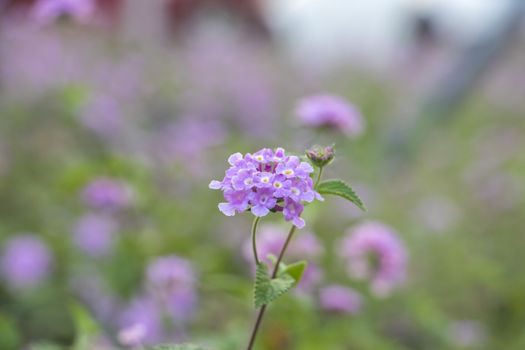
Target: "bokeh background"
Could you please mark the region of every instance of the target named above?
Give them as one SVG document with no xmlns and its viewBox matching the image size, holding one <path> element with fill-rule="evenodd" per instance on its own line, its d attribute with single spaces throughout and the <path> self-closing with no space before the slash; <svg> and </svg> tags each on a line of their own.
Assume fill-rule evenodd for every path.
<svg viewBox="0 0 525 350">
<path fill-rule="evenodd" d="M 307 258 L 312 268 L 309 285 L 278 300 L 268 311 L 258 342 L 257 349 L 405 350 L 410 349 L 525 349 L 525 199 L 525 2 L 520 0 L 375 0 L 371 1 L 315 0 L 0 0 L 0 349 L 116 349 L 125 346 L 134 326 L 140 325 L 144 344 L 191 341 L 217 349 L 244 349 L 255 314 L 252 304 L 253 265 L 246 251 L 252 215 L 223 216 L 217 209 L 220 193 L 208 190 L 209 181 L 223 176 L 229 154 L 280 146 L 300 155 L 310 145 L 335 143 L 337 156 L 326 177 L 344 177 L 365 201 L 369 211 L 362 213 L 350 203 L 334 198 L 307 207 L 304 214 L 307 225 L 293 242 L 289 260 Z M 371 220 L 387 226 L 407 254 L 405 278 L 389 293 L 378 293 L 349 274 L 339 247 L 341 240 Z M 341 96 L 362 116 L 360 132 L 308 128 L 296 114 L 300 99 L 319 94 Z M 287 229 L 279 216 L 262 219 L 261 235 L 270 251 L 284 239 Z M 328 286 L 338 286 L 352 292 L 339 298 Z"/>
</svg>

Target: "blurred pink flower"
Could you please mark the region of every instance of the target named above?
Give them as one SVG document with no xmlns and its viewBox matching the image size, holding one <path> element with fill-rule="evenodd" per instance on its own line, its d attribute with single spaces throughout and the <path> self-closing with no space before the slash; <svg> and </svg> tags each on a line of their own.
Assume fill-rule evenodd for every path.
<svg viewBox="0 0 525 350">
<path fill-rule="evenodd" d="M 350 229 L 342 240 L 339 245 L 339 251 L 340 255 L 345 261 L 347 270 L 351 277 L 370 280 L 372 291 L 375 295 L 380 297 L 388 295 L 393 289 L 403 283 L 405 279 L 408 256 L 404 245 L 393 229 L 379 222 L 366 222 Z"/>
<path fill-rule="evenodd" d="M 347 102 L 341 97 L 329 95 L 317 95 L 305 98 L 300 101 L 296 109 L 296 114 L 299 120 L 304 124 L 311 127 L 318 128 L 326 127 L 335 129 L 343 132 L 350 136 L 356 136 L 361 134 L 364 129 L 364 122 L 362 116 L 355 106 Z"/>
<path fill-rule="evenodd" d="M 350 288 L 337 285 L 332 285 L 321 288 L 319 298 L 320 305 L 323 310 L 335 312 L 354 314 L 358 313 L 361 309 L 362 303 L 362 297 L 358 292 Z"/>
</svg>

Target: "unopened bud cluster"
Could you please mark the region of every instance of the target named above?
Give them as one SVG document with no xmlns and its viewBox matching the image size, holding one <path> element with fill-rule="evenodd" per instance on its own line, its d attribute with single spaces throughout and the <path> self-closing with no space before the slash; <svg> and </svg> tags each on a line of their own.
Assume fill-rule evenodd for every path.
<svg viewBox="0 0 525 350">
<path fill-rule="evenodd" d="M 327 146 L 323 147 L 323 146 L 316 145 L 306 151 L 306 154 L 309 160 L 316 166 L 320 168 L 324 167 L 332 162 L 335 156 L 334 146 Z"/>
</svg>

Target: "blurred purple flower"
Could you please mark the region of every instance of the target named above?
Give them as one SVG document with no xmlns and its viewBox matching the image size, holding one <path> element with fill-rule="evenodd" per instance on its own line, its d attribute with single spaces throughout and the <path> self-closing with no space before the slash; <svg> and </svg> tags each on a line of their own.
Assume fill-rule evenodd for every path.
<svg viewBox="0 0 525 350">
<path fill-rule="evenodd" d="M 344 313 L 355 314 L 361 310 L 362 302 L 362 298 L 360 294 L 351 288 L 345 287 L 338 285 L 332 285 L 321 288 L 319 298 L 321 308 L 327 311 Z"/>
<path fill-rule="evenodd" d="M 433 197 L 424 198 L 417 206 L 414 212 L 414 218 L 420 223 L 429 231 L 437 233 L 445 232 L 457 223 L 461 216 L 461 211 L 455 202 L 450 198 L 439 196 L 431 196 Z"/>
<path fill-rule="evenodd" d="M 285 242 L 287 232 L 283 227 L 276 225 L 266 224 L 260 226 L 257 235 L 257 242 L 258 254 L 262 260 L 271 263 L 271 260 L 267 257 L 271 254 L 277 257 Z M 305 259 L 312 260 L 320 256 L 323 252 L 323 247 L 313 233 L 307 232 L 301 232 L 290 244 L 287 256 L 291 259 Z M 308 293 L 319 283 L 323 275 L 322 271 L 316 264 L 309 262 L 302 279 L 298 287 L 297 291 Z M 243 244 L 243 256 L 247 262 L 254 265 L 253 250 L 252 252 L 251 238 Z"/>
<path fill-rule="evenodd" d="M 14 91 L 26 99 L 33 93 L 39 93 L 78 80 L 81 71 L 78 67 L 84 64 L 77 56 L 77 52 L 70 47 L 65 45 L 59 36 L 52 32 L 44 31 L 37 27 L 29 25 L 24 25 L 14 19 L 3 23 L 0 44 L 0 52 L 1 56 L 0 73 L 6 88 Z"/>
<path fill-rule="evenodd" d="M 113 179 L 101 177 L 94 180 L 87 185 L 83 191 L 83 199 L 87 205 L 91 206 L 92 208 L 104 210 L 113 211 L 125 208 L 131 206 L 133 199 L 133 194 L 127 184 L 121 181 Z"/>
<path fill-rule="evenodd" d="M 207 106 L 207 110 L 211 109 L 214 117 L 233 117 L 233 122 L 241 127 L 245 132 L 255 136 L 271 135 L 276 125 L 275 120 L 278 116 L 277 109 L 276 93 L 272 75 L 273 71 L 269 70 L 264 54 L 259 50 L 261 46 L 241 40 L 235 40 L 213 35 L 204 37 L 198 34 L 184 53 L 184 66 L 186 70 L 182 73 L 188 75 L 188 80 L 194 91 L 199 91 L 199 94 L 194 94 L 190 102 L 195 106 L 191 111 Z"/>
<path fill-rule="evenodd" d="M 327 127 L 339 130 L 351 136 L 356 136 L 362 133 L 364 129 L 364 121 L 359 111 L 354 106 L 347 102 L 341 97 L 329 95 L 317 95 L 302 99 L 299 103 L 296 110 L 296 115 L 302 123 L 308 126 L 318 128 Z"/>
<path fill-rule="evenodd" d="M 50 271 L 53 259 L 51 254 L 44 242 L 34 235 L 19 235 L 8 241 L 3 251 L 1 262 L 1 272 L 5 281 L 13 288 L 30 288 L 35 286 L 47 277 Z"/>
<path fill-rule="evenodd" d="M 158 306 L 154 300 L 143 296 L 135 299 L 125 308 L 121 315 L 119 325 L 121 331 L 134 327 L 140 326 L 142 329 L 142 344 L 147 345 L 152 345 L 163 341 L 163 336 L 162 313 L 159 312 Z"/>
<path fill-rule="evenodd" d="M 404 282 L 406 273 L 406 268 L 408 257 L 405 247 L 398 237 L 395 231 L 383 224 L 378 222 L 367 222 L 350 229 L 339 245 L 341 257 L 345 260 L 348 273 L 355 278 L 370 280 L 373 293 L 378 296 L 385 296 L 390 293 L 392 289 Z"/>
<path fill-rule="evenodd" d="M 451 341 L 457 346 L 463 348 L 472 348 L 481 346 L 485 343 L 487 334 L 483 324 L 478 321 L 472 320 L 458 320 L 450 323 L 448 331 Z"/>
<path fill-rule="evenodd" d="M 91 130 L 98 135 L 104 138 L 113 138 L 121 132 L 124 125 L 124 122 L 118 102 L 109 96 L 103 95 L 95 98 L 85 106 L 81 114 L 80 119 L 81 123 L 87 128 Z"/>
<path fill-rule="evenodd" d="M 195 289 L 196 277 L 191 262 L 185 259 L 173 255 L 158 258 L 149 264 L 147 268 L 147 284 L 148 290 L 161 304 L 165 305 L 173 320 L 178 321 L 184 321 L 191 317 L 195 310 L 197 299 L 197 294 Z"/>
<path fill-rule="evenodd" d="M 109 216 L 101 214 L 87 214 L 79 219 L 74 229 L 74 240 L 76 245 L 83 251 L 92 256 L 102 256 L 107 254 L 112 247 L 115 232 L 117 229 L 117 223 Z"/>
<path fill-rule="evenodd" d="M 72 277 L 70 280 L 70 288 L 74 293 L 83 303 L 87 305 L 100 322 L 108 324 L 115 321 L 115 315 L 117 315 L 121 305 L 120 304 L 121 300 L 111 292 L 111 289 L 101 275 L 100 272 L 95 270 L 93 265 L 90 265 L 88 269 L 75 270 Z"/>
<path fill-rule="evenodd" d="M 128 327 L 124 328 L 119 331 L 117 336 L 119 343 L 123 345 L 132 347 L 139 346 L 144 342 L 147 330 L 143 323 L 136 323 Z"/>
<path fill-rule="evenodd" d="M 197 157 L 205 150 L 221 144 L 225 140 L 226 132 L 222 124 L 218 121 L 205 121 L 192 119 L 188 117 L 173 123 L 164 128 L 156 137 L 156 147 L 159 154 L 168 160 L 176 159 L 187 160 L 192 159 L 187 164 L 191 167 L 195 157 Z"/>
<path fill-rule="evenodd" d="M 69 17 L 80 23 L 85 23 L 91 18 L 95 10 L 95 4 L 93 0 L 38 0 L 33 7 L 33 16 L 37 22 L 45 24 L 52 22 L 62 17 Z"/>
</svg>

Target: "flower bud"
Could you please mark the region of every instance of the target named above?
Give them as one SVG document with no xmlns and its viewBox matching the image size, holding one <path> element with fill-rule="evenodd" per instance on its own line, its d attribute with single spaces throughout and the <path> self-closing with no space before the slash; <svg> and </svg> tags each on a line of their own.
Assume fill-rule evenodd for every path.
<svg viewBox="0 0 525 350">
<path fill-rule="evenodd" d="M 306 151 L 306 154 L 309 160 L 316 166 L 321 168 L 331 163 L 335 156 L 334 146 L 328 146 L 324 147 L 316 145 Z"/>
</svg>

